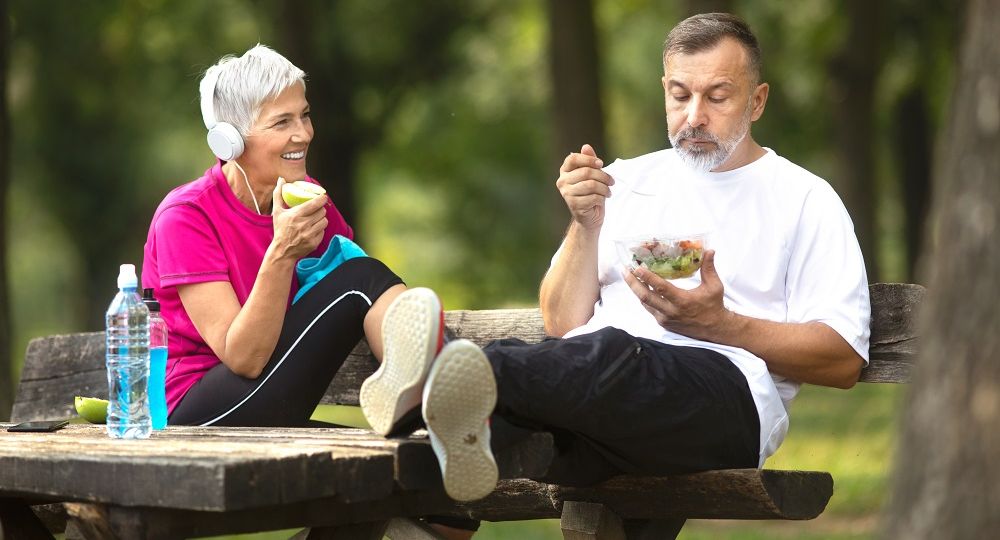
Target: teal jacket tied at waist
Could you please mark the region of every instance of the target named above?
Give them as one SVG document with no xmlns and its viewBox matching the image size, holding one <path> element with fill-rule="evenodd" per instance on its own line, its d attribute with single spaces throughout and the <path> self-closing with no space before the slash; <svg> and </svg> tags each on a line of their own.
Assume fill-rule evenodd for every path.
<svg viewBox="0 0 1000 540">
<path fill-rule="evenodd" d="M 350 259 L 367 256 L 360 246 L 342 235 L 334 235 L 325 253 L 319 258 L 303 258 L 296 264 L 296 273 L 300 287 L 292 302 L 298 301 L 306 292 L 338 266 Z"/>
</svg>

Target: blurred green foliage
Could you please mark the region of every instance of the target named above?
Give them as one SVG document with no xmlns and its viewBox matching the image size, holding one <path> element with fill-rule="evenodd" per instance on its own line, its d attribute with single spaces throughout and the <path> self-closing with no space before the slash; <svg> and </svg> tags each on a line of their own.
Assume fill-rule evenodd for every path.
<svg viewBox="0 0 1000 540">
<path fill-rule="evenodd" d="M 150 216 L 168 190 L 197 177 L 212 164 L 196 100 L 199 74 L 224 54 L 240 53 L 259 41 L 271 45 L 308 69 L 316 132 L 310 166 L 338 203 L 353 210 L 352 220 L 366 249 L 398 271 L 409 283 L 436 288 L 449 309 L 530 305 L 569 217 L 554 188 L 562 149 L 553 148 L 545 4 L 535 0 L 479 0 L 418 3 L 253 0 L 72 2 L 49 0 L 9 0 L 9 103 L 12 131 L 11 195 L 5 210 L 14 339 L 8 344 L 16 381 L 28 338 L 51 334 L 98 330 L 120 261 L 139 262 Z M 764 53 L 764 77 L 772 86 L 767 111 L 754 128 L 755 139 L 839 186 L 833 121 L 844 113 L 829 77 L 829 61 L 845 46 L 851 23 L 837 0 L 732 0 L 731 7 L 755 28 Z M 902 198 L 911 189 L 900 172 L 913 157 L 894 147 L 900 100 L 915 93 L 930 117 L 928 137 L 933 141 L 948 103 L 961 3 L 889 0 L 874 91 L 875 115 L 869 128 L 875 130 L 877 254 L 882 281 L 912 280 L 904 235 L 924 223 L 906 223 Z M 828 515 L 867 520 L 884 499 L 898 391 L 874 388 L 841 393 L 806 388 L 793 411 L 792 435 L 769 466 L 832 470 L 838 485 Z M 660 55 L 664 35 L 685 13 L 691 1 L 594 0 L 607 143 L 606 162 L 666 147 Z M 558 527 L 548 522 L 539 530 L 504 524 L 484 531 L 483 537 L 553 538 Z M 694 523 L 681 538 L 730 537 L 710 524 L 704 533 Z M 852 530 L 804 535 L 805 527 L 788 536 L 854 538 Z M 737 532 L 733 538 L 786 537 L 775 528 L 764 534 Z M 318 153 L 324 140 L 337 142 L 336 151 Z"/>
<path fill-rule="evenodd" d="M 35 2 L 16 0 L 10 3 L 11 24 L 9 101 L 12 120 L 12 194 L 6 211 L 15 339 L 10 347 L 17 366 L 29 336 L 98 329 L 118 262 L 139 261 L 151 211 L 170 188 L 195 178 L 212 163 L 198 109 L 196 86 L 201 71 L 225 53 L 239 53 L 259 41 L 302 55 L 292 61 L 311 64 L 314 85 L 348 86 L 347 90 L 309 94 L 317 120 L 312 162 L 339 205 L 352 209 L 361 242 L 410 282 L 439 289 L 449 309 L 530 305 L 569 217 L 553 186 L 559 164 L 552 143 L 546 13 L 543 2 L 527 0 L 432 3 L 434 9 L 406 9 L 391 4 L 222 0 L 210 2 Z M 764 52 L 764 75 L 773 86 L 767 112 L 754 127 L 756 139 L 837 184 L 833 164 L 838 159 L 830 140 L 831 120 L 838 112 L 829 95 L 827 64 L 843 42 L 849 22 L 829 0 L 803 0 L 792 7 L 777 0 L 740 0 L 731 5 L 755 27 Z M 687 3 L 633 0 L 594 2 L 609 148 L 604 161 L 637 155 L 666 146 L 662 101 L 660 48 L 665 33 L 684 13 Z M 922 87 L 936 123 L 948 94 L 955 8 L 928 6 L 912 0 L 895 0 L 886 61 L 876 89 L 882 142 L 891 136 L 892 103 L 910 87 Z M 907 272 L 896 160 L 885 141 L 879 151 L 878 179 L 885 195 L 879 205 L 881 280 L 905 280 Z M 353 144 L 326 153 L 323 140 L 343 140 L 345 131 Z M 433 47 L 422 47 L 428 27 L 441 29 Z M 300 28 L 318 36 L 307 42 L 295 33 Z M 326 155 L 347 151 L 339 164 Z"/>
</svg>

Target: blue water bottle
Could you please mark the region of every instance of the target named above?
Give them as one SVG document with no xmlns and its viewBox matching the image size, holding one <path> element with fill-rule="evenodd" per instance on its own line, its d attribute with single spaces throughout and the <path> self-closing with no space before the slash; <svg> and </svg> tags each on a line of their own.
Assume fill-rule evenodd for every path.
<svg viewBox="0 0 1000 540">
<path fill-rule="evenodd" d="M 167 424 L 167 407 L 165 395 L 165 376 L 168 351 L 168 329 L 160 311 L 160 305 L 153 295 L 153 289 L 147 288 L 143 290 L 142 300 L 149 310 L 150 358 L 150 369 L 148 391 L 151 417 L 153 430 L 163 430 Z"/>
<path fill-rule="evenodd" d="M 147 385 L 149 374 L 149 311 L 136 292 L 138 282 L 134 264 L 122 264 L 118 278 L 119 291 L 111 303 L 106 314 L 106 363 L 109 386 L 109 401 L 106 427 L 109 436 L 114 438 L 137 439 L 149 438 L 151 431 Z"/>
</svg>

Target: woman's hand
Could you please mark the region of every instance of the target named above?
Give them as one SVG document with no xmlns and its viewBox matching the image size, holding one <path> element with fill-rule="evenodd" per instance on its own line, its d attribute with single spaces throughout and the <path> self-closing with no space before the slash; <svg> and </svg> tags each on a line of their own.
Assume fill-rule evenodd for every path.
<svg viewBox="0 0 1000 540">
<path fill-rule="evenodd" d="M 326 195 L 319 196 L 311 200 L 291 208 L 285 206 L 281 193 L 285 183 L 284 179 L 279 178 L 273 194 L 272 212 L 274 232 L 272 246 L 279 257 L 297 260 L 307 255 L 316 249 L 322 240 L 328 223 L 325 209 Z"/>
</svg>

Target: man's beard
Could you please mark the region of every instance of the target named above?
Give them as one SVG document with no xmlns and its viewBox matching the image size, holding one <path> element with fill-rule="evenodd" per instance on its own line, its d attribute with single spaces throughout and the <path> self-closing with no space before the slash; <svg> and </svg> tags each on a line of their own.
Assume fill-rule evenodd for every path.
<svg viewBox="0 0 1000 540">
<path fill-rule="evenodd" d="M 709 172 L 723 164 L 732 154 L 749 132 L 752 109 L 749 105 L 737 128 L 730 137 L 720 138 L 704 129 L 689 126 L 679 131 L 675 134 L 670 134 L 668 129 L 668 137 L 676 153 L 686 165 L 699 172 Z M 714 147 L 705 148 L 696 144 L 685 146 L 680 145 L 682 140 L 691 138 L 714 142 Z"/>
</svg>

